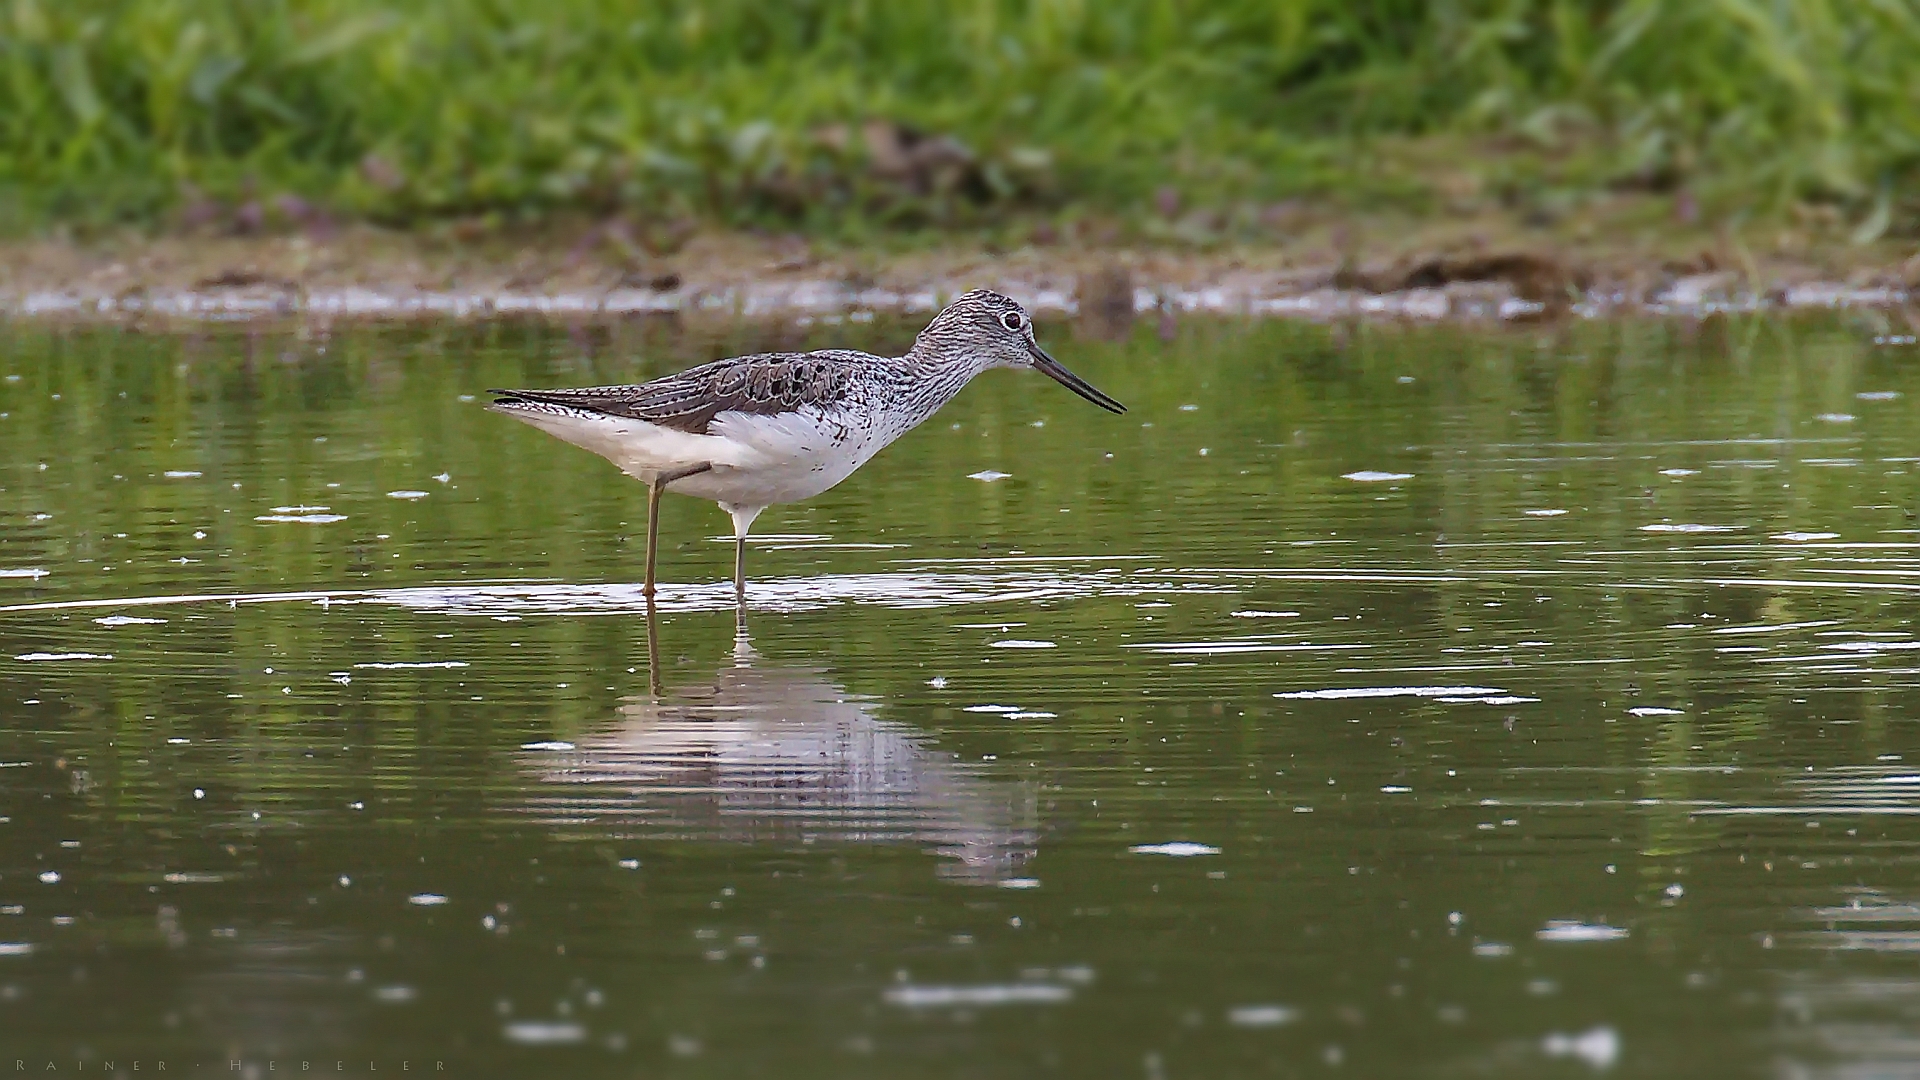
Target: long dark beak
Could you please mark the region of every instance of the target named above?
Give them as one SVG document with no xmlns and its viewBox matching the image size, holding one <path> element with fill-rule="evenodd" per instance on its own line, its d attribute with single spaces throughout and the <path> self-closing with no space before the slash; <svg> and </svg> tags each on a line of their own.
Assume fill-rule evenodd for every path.
<svg viewBox="0 0 1920 1080">
<path fill-rule="evenodd" d="M 1085 399 L 1115 414 L 1127 412 L 1125 406 L 1097 389 L 1067 369 L 1037 345 L 1029 345 L 1034 361 L 1034 366 Z"/>
</svg>

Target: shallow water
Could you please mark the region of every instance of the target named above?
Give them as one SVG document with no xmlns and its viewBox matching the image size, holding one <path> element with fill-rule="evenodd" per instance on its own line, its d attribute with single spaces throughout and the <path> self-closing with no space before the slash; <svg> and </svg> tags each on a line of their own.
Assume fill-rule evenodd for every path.
<svg viewBox="0 0 1920 1080">
<path fill-rule="evenodd" d="M 573 331 L 515 325 L 170 336 L 16 328 L 0 344 L 0 1058 L 69 1071 L 265 1076 L 288 1070 L 476 1076 L 1869 1076 L 1920 1071 L 1920 750 L 1906 715 L 1920 682 L 1919 430 L 1912 354 L 1868 322 L 1592 323 L 1501 332 L 1198 322 L 1116 346 L 1042 328 L 1061 360 L 1134 408 L 1112 418 L 1036 376 L 996 372 L 830 494 L 763 515 L 751 553 L 748 635 L 736 638 L 723 514 L 688 499 L 666 503 L 655 697 L 639 578 L 642 489 L 592 456 L 481 410 L 482 387 L 628 380 L 759 345 L 903 343 L 903 326 L 744 327 L 720 340 L 646 321 Z"/>
</svg>

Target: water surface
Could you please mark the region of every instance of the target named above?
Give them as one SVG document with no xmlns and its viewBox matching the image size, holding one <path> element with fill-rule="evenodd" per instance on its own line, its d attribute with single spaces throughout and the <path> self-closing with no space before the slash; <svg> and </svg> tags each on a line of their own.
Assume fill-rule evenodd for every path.
<svg viewBox="0 0 1920 1080">
<path fill-rule="evenodd" d="M 1920 704 L 1917 374 L 1882 326 L 1838 320 L 1595 323 L 1496 331 L 1200 321 L 1113 345 L 1042 327 L 1061 360 L 1133 408 L 1113 418 L 1036 376 L 996 372 L 830 494 L 759 519 L 745 635 L 736 634 L 724 515 L 678 497 L 665 506 L 655 694 L 640 577 L 644 490 L 596 458 L 481 409 L 481 388 L 638 379 L 758 345 L 903 344 L 910 326 L 744 326 L 716 338 L 650 320 L 570 330 L 519 325 L 161 335 L 14 327 L 0 350 L 0 1057 L 103 1073 L 163 1059 L 175 1075 L 267 1075 L 308 1063 L 369 1075 L 442 1065 L 451 1076 L 1863 1076 L 1919 1071 L 1920 751 L 1906 710 Z"/>
</svg>

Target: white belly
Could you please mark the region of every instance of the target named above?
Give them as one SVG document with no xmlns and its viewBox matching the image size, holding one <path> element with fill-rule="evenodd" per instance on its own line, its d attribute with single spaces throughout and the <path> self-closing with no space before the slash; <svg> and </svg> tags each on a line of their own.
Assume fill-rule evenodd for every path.
<svg viewBox="0 0 1920 1080">
<path fill-rule="evenodd" d="M 669 490 L 736 506 L 763 506 L 801 501 L 816 496 L 843 481 L 898 435 L 874 430 L 856 421 L 827 416 L 812 408 L 773 416 L 724 412 L 715 418 L 708 437 L 726 441 L 734 452 L 724 461 L 715 460 L 713 470 L 671 484 Z"/>
<path fill-rule="evenodd" d="M 710 463 L 713 469 L 670 483 L 669 491 L 705 498 L 733 507 L 758 507 L 804 500 L 829 490 L 856 470 L 903 431 L 876 429 L 839 413 L 830 415 L 812 407 L 772 416 L 729 411 L 715 416 L 707 434 L 693 434 L 634 419 L 580 411 L 520 410 L 495 405 L 496 409 L 608 459 L 627 473 L 648 482 L 658 474 Z"/>
</svg>

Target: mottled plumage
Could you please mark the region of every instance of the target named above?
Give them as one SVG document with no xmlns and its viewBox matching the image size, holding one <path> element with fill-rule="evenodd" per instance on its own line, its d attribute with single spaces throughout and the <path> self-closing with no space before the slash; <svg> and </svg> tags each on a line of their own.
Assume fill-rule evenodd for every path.
<svg viewBox="0 0 1920 1080">
<path fill-rule="evenodd" d="M 639 385 L 595 387 L 567 390 L 495 391 L 518 401 L 535 402 L 641 420 L 693 434 L 708 434 L 710 425 L 719 412 L 737 412 L 765 415 L 794 411 L 805 405 L 824 406 L 840 397 L 859 362 L 876 359 L 860 352 L 838 350 L 807 353 L 769 353 L 719 360 Z"/>
<path fill-rule="evenodd" d="M 496 390 L 492 408 L 601 455 L 650 486 L 646 593 L 652 594 L 658 496 L 666 490 L 714 500 L 733 517 L 736 539 L 735 590 L 744 596 L 744 541 L 753 520 L 767 505 L 805 500 L 839 483 L 888 444 L 931 416 L 979 373 L 997 367 L 1036 367 L 1101 407 L 1120 413 L 1125 408 L 1062 367 L 1036 345 L 1029 317 L 1015 301 L 992 291 L 976 290 L 960 297 L 934 317 L 904 357 L 883 357 L 851 350 L 762 354 L 719 360 L 639 385 L 553 390 Z"/>
</svg>

